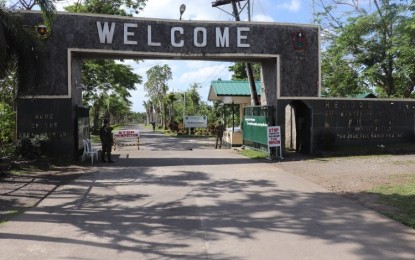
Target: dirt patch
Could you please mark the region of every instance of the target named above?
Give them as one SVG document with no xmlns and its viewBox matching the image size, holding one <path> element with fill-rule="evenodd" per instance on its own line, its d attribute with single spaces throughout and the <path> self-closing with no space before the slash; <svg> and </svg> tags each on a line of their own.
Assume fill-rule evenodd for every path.
<svg viewBox="0 0 415 260">
<path fill-rule="evenodd" d="M 37 169 L 32 171 L 27 169 L 19 174 L 6 174 L 4 173 L 0 175 L 0 222 L 6 221 L 12 217 L 38 204 L 45 198 L 60 186 L 69 183 L 83 174 L 91 172 L 91 168 L 71 165 L 72 166 L 59 167 L 55 167 L 44 170 Z"/>
<path fill-rule="evenodd" d="M 275 166 L 286 171 L 294 174 L 317 184 L 329 190 L 337 193 L 341 195 L 358 201 L 365 206 L 376 210 L 383 211 L 394 212 L 396 209 L 380 204 L 377 195 L 369 191 L 378 185 L 392 185 L 405 183 L 408 179 L 415 175 L 415 155 L 378 155 L 376 156 L 335 157 L 333 158 L 302 158 L 295 161 L 295 157 L 290 157 L 286 160 L 275 163 Z"/>
</svg>

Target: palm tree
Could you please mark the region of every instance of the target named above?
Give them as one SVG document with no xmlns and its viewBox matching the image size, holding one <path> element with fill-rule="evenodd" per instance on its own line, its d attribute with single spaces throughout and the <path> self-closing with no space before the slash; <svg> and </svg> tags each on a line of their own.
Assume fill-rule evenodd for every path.
<svg viewBox="0 0 415 260">
<path fill-rule="evenodd" d="M 143 104 L 144 108 L 145 106 L 146 112 L 146 124 L 148 124 L 152 123 L 153 120 L 154 122 L 153 113 L 153 104 L 151 100 L 146 101 L 148 102 L 144 101 Z"/>
<path fill-rule="evenodd" d="M 173 106 L 175 101 L 177 100 L 176 95 L 172 92 L 167 95 L 167 99 L 169 107 L 169 126 L 174 120 L 174 106 Z"/>
<path fill-rule="evenodd" d="M 33 52 L 35 44 L 35 40 L 34 33 L 24 29 L 18 18 L 17 13 L 10 10 L 4 5 L 0 5 L 0 79 L 5 77 L 8 71 L 14 63 L 16 63 L 18 76 L 20 77 L 24 75 L 24 71 L 19 71 L 20 64 L 31 58 L 35 57 L 35 53 Z M 31 8 L 35 5 L 38 5 L 42 11 L 45 24 L 49 27 L 51 26 L 55 17 L 55 6 L 51 0 L 32 0 L 34 1 L 24 1 L 34 3 L 26 6 L 22 4 L 21 7 L 26 9 Z"/>
</svg>

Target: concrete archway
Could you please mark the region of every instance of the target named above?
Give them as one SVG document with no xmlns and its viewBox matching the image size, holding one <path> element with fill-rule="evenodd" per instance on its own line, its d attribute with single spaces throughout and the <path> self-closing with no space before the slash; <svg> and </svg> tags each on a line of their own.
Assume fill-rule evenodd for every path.
<svg viewBox="0 0 415 260">
<path fill-rule="evenodd" d="M 295 100 L 289 103 L 285 108 L 285 147 L 290 150 L 300 153 L 308 154 L 311 153 L 311 146 L 312 142 L 311 137 L 311 129 L 312 111 L 303 101 Z"/>
<path fill-rule="evenodd" d="M 178 59 L 256 62 L 261 63 L 262 73 L 262 89 L 261 104 L 276 106 L 278 98 L 297 96 L 318 96 L 319 86 L 310 87 L 309 82 L 319 82 L 320 75 L 319 60 L 319 26 L 266 23 L 161 20 L 85 14 L 59 13 L 55 21 L 50 38 L 41 40 L 36 64 L 27 64 L 23 70 L 31 70 L 36 76 L 21 83 L 21 92 L 17 107 L 17 137 L 32 137 L 38 135 L 47 135 L 51 140 L 49 148 L 52 154 L 76 154 L 79 131 L 77 107 L 81 104 L 81 67 L 83 59 L 122 59 L 132 58 L 139 59 Z M 22 23 L 30 29 L 43 21 L 40 12 L 23 12 Z"/>
</svg>

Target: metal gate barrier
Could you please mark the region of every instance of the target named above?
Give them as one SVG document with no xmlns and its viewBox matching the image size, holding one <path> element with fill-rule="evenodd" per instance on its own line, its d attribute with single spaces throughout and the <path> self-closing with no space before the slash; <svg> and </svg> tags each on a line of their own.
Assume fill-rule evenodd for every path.
<svg viewBox="0 0 415 260">
<path fill-rule="evenodd" d="M 121 146 L 137 146 L 139 151 L 140 147 L 139 148 L 140 140 L 140 135 L 139 130 L 118 130 L 113 134 L 114 140 L 114 150 L 115 150 Z"/>
</svg>

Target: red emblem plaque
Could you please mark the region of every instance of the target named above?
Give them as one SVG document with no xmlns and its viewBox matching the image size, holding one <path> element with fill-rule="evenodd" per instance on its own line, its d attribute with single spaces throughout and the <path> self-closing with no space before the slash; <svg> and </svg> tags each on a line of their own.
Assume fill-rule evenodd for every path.
<svg viewBox="0 0 415 260">
<path fill-rule="evenodd" d="M 302 31 L 297 32 L 293 33 L 293 48 L 296 50 L 304 51 L 307 47 L 307 41 L 305 33 Z"/>
</svg>

